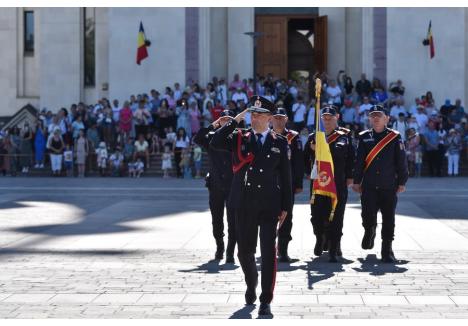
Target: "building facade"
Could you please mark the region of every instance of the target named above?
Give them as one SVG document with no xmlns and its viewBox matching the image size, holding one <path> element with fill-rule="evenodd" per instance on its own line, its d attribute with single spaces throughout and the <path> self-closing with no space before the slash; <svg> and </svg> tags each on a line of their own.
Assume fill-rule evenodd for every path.
<svg viewBox="0 0 468 326">
<path fill-rule="evenodd" d="M 431 89 L 438 107 L 447 98 L 461 98 L 463 103 L 468 97 L 468 10 L 463 8 L 319 8 L 0 8 L 0 42 L 4 45 L 0 52 L 0 116 L 11 116 L 28 103 L 37 108 L 46 108 L 54 111 L 80 101 L 93 104 L 100 97 L 123 100 L 134 94 L 146 92 L 153 88 L 163 91 L 164 87 L 179 82 L 183 84 L 193 80 L 205 85 L 213 75 L 231 80 L 236 72 L 243 78 L 253 77 L 255 55 L 257 73 L 271 72 L 289 79 L 294 71 L 316 71 L 325 70 L 334 78 L 340 70 L 345 70 L 356 82 L 362 72 L 366 73 L 369 79 L 376 77 L 387 83 L 401 79 L 406 87 L 405 98 L 409 106 L 415 97 Z M 148 50 L 149 56 L 140 66 L 136 64 L 137 35 L 140 21 L 144 24 L 146 36 L 152 43 Z M 421 45 L 425 37 L 431 20 L 436 49 L 436 56 L 430 60 L 428 47 Z M 246 32 L 260 32 L 255 48 L 253 40 Z"/>
</svg>

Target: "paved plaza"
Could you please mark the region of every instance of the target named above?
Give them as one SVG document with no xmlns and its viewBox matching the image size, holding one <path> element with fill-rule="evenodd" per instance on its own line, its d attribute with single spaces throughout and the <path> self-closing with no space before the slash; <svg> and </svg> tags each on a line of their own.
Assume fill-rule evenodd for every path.
<svg viewBox="0 0 468 326">
<path fill-rule="evenodd" d="M 156 178 L 130 179 L 104 178 L 75 179 L 59 178 L 0 178 L 0 318 L 258 318 L 258 306 L 244 306 L 245 287 L 240 266 L 211 261 L 215 249 L 208 206 L 208 195 L 202 180 L 167 180 Z M 297 196 L 294 212 L 293 238 L 290 255 L 297 260 L 291 264 L 279 264 L 275 295 L 272 307 L 274 318 L 468 318 L 468 178 L 410 179 L 407 192 L 399 196 L 394 247 L 399 263 L 394 265 L 380 263 L 380 232 L 374 250 L 366 251 L 359 248 L 363 232 L 358 197 L 351 193 L 347 207 L 342 245 L 344 256 L 342 263 L 330 264 L 325 253 L 320 259 L 313 256 L 314 238 L 311 225 L 307 193 Z"/>
</svg>

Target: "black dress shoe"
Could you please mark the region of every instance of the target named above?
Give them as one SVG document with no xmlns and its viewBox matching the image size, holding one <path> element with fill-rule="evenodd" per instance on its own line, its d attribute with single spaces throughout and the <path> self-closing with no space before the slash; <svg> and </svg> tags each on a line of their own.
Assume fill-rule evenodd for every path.
<svg viewBox="0 0 468 326">
<path fill-rule="evenodd" d="M 389 253 L 384 255 L 383 253 L 382 258 L 382 262 L 387 263 L 396 263 L 397 261 L 397 259 L 395 257 L 393 252 L 391 252 Z"/>
<path fill-rule="evenodd" d="M 323 239 L 321 235 L 317 235 L 319 236 L 316 236 L 316 243 L 314 249 L 314 254 L 317 256 L 321 256 L 323 252 L 323 244 L 322 239 Z"/>
<path fill-rule="evenodd" d="M 374 227 L 369 228 L 365 229 L 365 233 L 362 240 L 362 249 L 372 249 L 374 246 L 374 241 L 376 234 L 376 228 Z"/>
<path fill-rule="evenodd" d="M 234 264 L 235 262 L 235 260 L 233 256 L 227 256 L 226 259 L 226 264 Z"/>
<path fill-rule="evenodd" d="M 245 295 L 246 306 L 247 305 L 253 305 L 257 298 L 255 291 L 255 289 L 251 290 L 252 289 L 247 289 Z"/>
<path fill-rule="evenodd" d="M 270 304 L 265 303 L 261 303 L 259 309 L 259 315 L 271 315 L 271 313 Z"/>
</svg>

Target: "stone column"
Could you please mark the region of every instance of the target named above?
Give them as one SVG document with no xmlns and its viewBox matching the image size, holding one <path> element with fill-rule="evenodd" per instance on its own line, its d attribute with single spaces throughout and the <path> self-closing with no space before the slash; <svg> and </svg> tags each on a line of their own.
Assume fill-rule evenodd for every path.
<svg viewBox="0 0 468 326">
<path fill-rule="evenodd" d="M 331 78 L 335 79 L 339 70 L 345 69 L 346 59 L 346 54 L 347 50 L 345 46 L 346 44 L 346 8 L 319 8 L 319 16 L 328 16 L 328 62 L 327 73 Z"/>
<path fill-rule="evenodd" d="M 254 16 L 254 8 L 228 8 L 228 69 L 227 84 L 233 79 L 234 74 L 239 73 L 241 79 L 253 77 L 253 42 L 251 37 L 243 33 L 247 32 L 251 32 L 255 31 Z"/>
<path fill-rule="evenodd" d="M 374 51 L 373 26 L 374 28 L 373 19 L 373 8 L 362 8 L 362 72 L 367 74 L 367 79 L 372 80 L 373 76 L 374 64 Z M 360 75 L 356 78 L 359 79 Z"/>
</svg>

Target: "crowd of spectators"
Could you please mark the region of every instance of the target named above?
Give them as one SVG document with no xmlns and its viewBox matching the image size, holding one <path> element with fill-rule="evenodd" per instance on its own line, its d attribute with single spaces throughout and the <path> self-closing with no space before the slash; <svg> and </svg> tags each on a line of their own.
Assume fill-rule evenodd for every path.
<svg viewBox="0 0 468 326">
<path fill-rule="evenodd" d="M 251 79 L 241 79 L 237 73 L 231 82 L 215 77 L 204 88 L 195 82 L 183 87 L 178 83 L 167 87 L 161 92 L 152 88 L 149 93 L 135 94 L 124 100 L 102 98 L 93 104 L 76 103 L 55 112 L 45 108 L 39 111 L 34 123 L 10 128 L 0 134 L 0 170 L 3 175 L 28 174 L 31 169 L 43 169 L 50 166 L 52 175 L 85 177 L 90 171 L 97 172 L 102 176 L 118 176 L 141 177 L 151 166 L 152 162 L 159 162 L 163 177 L 200 178 L 203 153 L 200 147 L 192 142 L 192 138 L 201 127 L 206 127 L 218 118 L 224 109 L 237 113 L 246 109 L 249 97 L 255 94 L 261 95 L 288 111 L 289 127 L 298 131 L 304 144 L 309 133 L 315 130 L 315 95 L 313 81 L 317 76 L 322 79 L 321 105 L 330 104 L 337 106 L 341 114 L 339 120 L 340 125 L 350 129 L 355 140 L 358 132 L 370 127 L 367 112 L 373 104 L 380 104 L 386 107 L 390 113 L 390 127 L 399 131 L 405 141 L 411 175 L 421 176 L 423 162 L 427 162 L 429 175 L 434 176 L 443 176 L 442 167 L 446 157 L 448 175 L 459 175 L 459 160 L 466 161 L 468 157 L 467 145 L 468 135 L 467 116 L 460 99 L 447 99 L 438 107 L 430 91 L 407 103 L 404 83 L 400 80 L 390 83 L 387 88 L 377 77 L 370 82 L 364 73 L 356 83 L 341 70 L 335 79 L 326 74 L 314 75 L 311 82 L 306 78 L 291 80 L 276 78 L 272 75 L 258 76 L 256 83 Z M 245 124 L 250 125 L 250 117 L 247 113 Z"/>
</svg>

